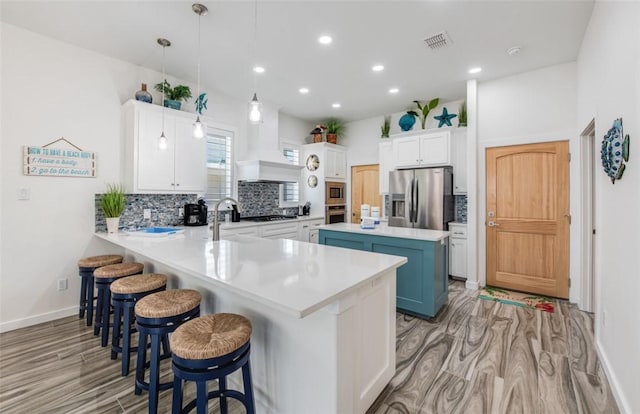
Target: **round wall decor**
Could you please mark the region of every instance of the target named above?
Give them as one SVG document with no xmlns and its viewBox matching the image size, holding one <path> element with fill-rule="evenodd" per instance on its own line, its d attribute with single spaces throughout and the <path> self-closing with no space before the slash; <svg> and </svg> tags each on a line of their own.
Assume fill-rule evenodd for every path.
<svg viewBox="0 0 640 414">
<path fill-rule="evenodd" d="M 623 136 L 622 117 L 615 120 L 612 126 L 603 138 L 601 150 L 601 155 L 602 165 L 605 172 L 611 179 L 612 183 L 622 178 L 625 168 L 624 162 L 628 162 L 629 154 L 629 135 Z"/>
<path fill-rule="evenodd" d="M 316 154 L 312 154 L 310 155 L 309 155 L 306 161 L 306 168 L 310 171 L 314 171 L 318 169 L 319 165 L 319 159 L 317 155 Z"/>
<path fill-rule="evenodd" d="M 318 181 L 317 177 L 314 175 L 310 175 L 308 178 L 307 183 L 310 188 L 314 188 L 317 187 Z"/>
</svg>

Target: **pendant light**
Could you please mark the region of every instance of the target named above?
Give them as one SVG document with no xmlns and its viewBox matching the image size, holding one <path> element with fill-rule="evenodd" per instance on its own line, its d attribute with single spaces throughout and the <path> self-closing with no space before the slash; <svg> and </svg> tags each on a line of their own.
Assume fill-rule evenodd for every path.
<svg viewBox="0 0 640 414">
<path fill-rule="evenodd" d="M 157 43 L 163 47 L 162 70 L 163 75 L 162 80 L 162 98 L 161 102 L 162 108 L 162 131 L 161 135 L 158 139 L 158 146 L 160 150 L 166 150 L 168 146 L 168 140 L 165 135 L 164 128 L 164 116 L 165 108 L 164 104 L 165 90 L 165 86 L 166 82 L 165 77 L 165 55 L 166 47 L 172 46 L 169 40 L 162 38 L 158 38 Z"/>
<path fill-rule="evenodd" d="M 201 33 L 200 24 L 201 16 L 208 14 L 208 8 L 202 4 L 196 3 L 192 5 L 192 9 L 198 16 L 198 51 L 197 74 L 197 99 L 200 99 L 200 75 L 201 53 Z M 193 126 L 193 137 L 197 139 L 202 139 L 204 136 L 204 126 L 200 120 L 199 115 L 201 114 L 201 110 L 202 109 L 197 109 L 198 113 L 196 120 Z M 198 105 L 195 107 L 199 108 Z"/>
<path fill-rule="evenodd" d="M 249 103 L 249 122 L 252 124 L 260 124 L 263 120 L 263 110 L 262 103 L 258 100 L 256 91 L 257 87 L 256 71 L 254 70 L 253 76 L 254 82 L 254 93 L 252 99 Z M 257 23 L 258 17 L 257 4 L 257 0 L 255 0 L 254 5 L 254 59 L 256 54 L 255 51 L 257 48 Z"/>
</svg>

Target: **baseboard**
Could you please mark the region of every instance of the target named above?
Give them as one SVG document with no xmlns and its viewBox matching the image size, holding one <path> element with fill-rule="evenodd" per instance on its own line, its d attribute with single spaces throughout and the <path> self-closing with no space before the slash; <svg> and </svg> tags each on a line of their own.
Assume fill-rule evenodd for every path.
<svg viewBox="0 0 640 414">
<path fill-rule="evenodd" d="M 596 339 L 596 351 L 602 366 L 609 382 L 610 388 L 618 406 L 618 408 L 621 414 L 631 414 L 632 412 L 628 401 L 622 393 L 621 388 L 617 377 L 611 368 L 609 360 L 606 355 L 601 346 L 600 341 Z"/>
<path fill-rule="evenodd" d="M 0 323 L 0 333 L 6 332 L 26 327 L 32 326 L 37 324 L 51 321 L 76 314 L 78 313 L 78 306 L 73 306 L 71 307 L 58 310 L 11 321 Z"/>
<path fill-rule="evenodd" d="M 467 280 L 465 283 L 465 287 L 468 289 L 474 290 L 478 290 L 479 288 L 479 282 L 477 281 L 473 281 Z"/>
</svg>

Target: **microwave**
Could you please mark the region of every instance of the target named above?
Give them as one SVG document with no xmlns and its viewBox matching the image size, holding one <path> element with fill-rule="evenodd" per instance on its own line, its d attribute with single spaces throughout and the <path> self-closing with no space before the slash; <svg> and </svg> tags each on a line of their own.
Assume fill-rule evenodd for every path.
<svg viewBox="0 0 640 414">
<path fill-rule="evenodd" d="M 345 193 L 346 183 L 342 182 L 326 182 L 325 187 L 325 204 L 338 204 L 345 205 Z"/>
</svg>

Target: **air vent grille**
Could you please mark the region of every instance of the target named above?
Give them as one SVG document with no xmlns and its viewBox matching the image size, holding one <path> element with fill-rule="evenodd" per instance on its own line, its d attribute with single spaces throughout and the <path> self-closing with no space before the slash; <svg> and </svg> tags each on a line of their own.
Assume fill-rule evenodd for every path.
<svg viewBox="0 0 640 414">
<path fill-rule="evenodd" d="M 433 50 L 439 49 L 450 46 L 452 42 L 446 31 L 441 32 L 437 33 L 426 38 L 424 41 L 429 48 Z"/>
</svg>

